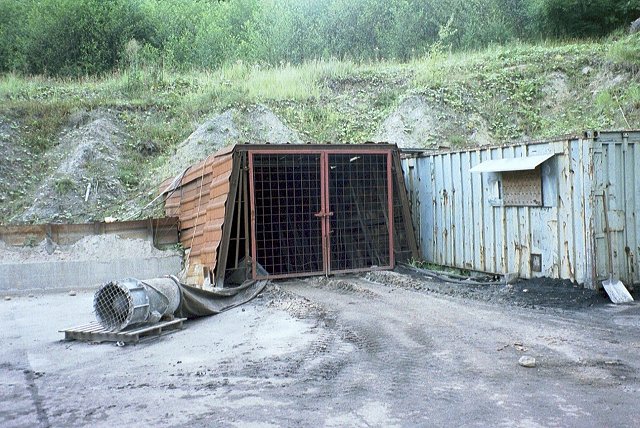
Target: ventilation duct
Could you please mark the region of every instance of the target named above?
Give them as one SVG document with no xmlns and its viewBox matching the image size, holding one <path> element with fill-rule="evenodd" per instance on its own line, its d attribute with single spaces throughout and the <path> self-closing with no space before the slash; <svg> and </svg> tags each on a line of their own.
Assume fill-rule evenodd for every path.
<svg viewBox="0 0 640 428">
<path fill-rule="evenodd" d="M 118 332 L 132 325 L 157 322 L 164 316 L 173 315 L 180 303 L 180 289 L 178 283 L 171 278 L 158 278 L 141 281 L 134 278 L 127 278 L 122 280 L 109 282 L 101 286 L 94 296 L 93 308 L 98 321 L 106 330 Z"/>
</svg>

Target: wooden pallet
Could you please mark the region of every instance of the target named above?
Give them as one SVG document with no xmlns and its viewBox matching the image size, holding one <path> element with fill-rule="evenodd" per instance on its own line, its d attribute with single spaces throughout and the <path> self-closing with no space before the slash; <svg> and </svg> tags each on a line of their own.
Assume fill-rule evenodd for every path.
<svg viewBox="0 0 640 428">
<path fill-rule="evenodd" d="M 84 325 L 59 331 L 65 334 L 65 340 L 75 340 L 93 342 L 109 342 L 136 343 L 143 339 L 147 338 L 158 337 L 167 332 L 172 330 L 181 329 L 186 318 L 177 318 L 173 320 L 161 322 L 146 326 L 140 327 L 135 327 L 118 332 L 112 332 L 105 329 L 96 321 Z"/>
</svg>

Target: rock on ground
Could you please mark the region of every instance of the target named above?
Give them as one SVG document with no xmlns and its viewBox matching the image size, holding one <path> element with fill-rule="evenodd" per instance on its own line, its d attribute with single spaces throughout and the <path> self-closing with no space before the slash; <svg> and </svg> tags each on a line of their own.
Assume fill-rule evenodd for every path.
<svg viewBox="0 0 640 428">
<path fill-rule="evenodd" d="M 523 356 L 518 360 L 519 365 L 523 367 L 532 368 L 536 367 L 536 362 L 535 358 L 528 356 Z"/>
</svg>

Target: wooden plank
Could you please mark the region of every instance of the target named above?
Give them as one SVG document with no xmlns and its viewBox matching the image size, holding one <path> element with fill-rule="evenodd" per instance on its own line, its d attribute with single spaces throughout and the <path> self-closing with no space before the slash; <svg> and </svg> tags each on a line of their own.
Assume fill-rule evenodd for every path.
<svg viewBox="0 0 640 428">
<path fill-rule="evenodd" d="M 139 342 L 141 338 L 148 337 L 154 337 L 162 335 L 163 332 L 181 329 L 186 318 L 178 318 L 173 320 L 136 328 L 119 332 L 113 332 L 105 330 L 98 322 L 94 322 L 65 330 L 61 330 L 65 335 L 65 340 L 72 340 L 101 342 L 109 341 L 114 342 L 135 343 Z"/>
<path fill-rule="evenodd" d="M 249 174 L 247 154 L 243 153 L 242 158 L 241 165 L 244 176 L 245 176 L 243 189 L 242 189 L 244 196 L 244 219 L 245 241 L 245 261 L 249 262 L 251 244 L 250 235 L 249 203 L 250 194 L 249 193 Z M 640 197 L 638 200 L 640 201 Z"/>
<path fill-rule="evenodd" d="M 234 268 L 237 269 L 239 260 L 239 251 L 240 245 L 239 245 L 242 228 L 240 227 L 242 219 L 241 216 L 242 212 L 241 208 L 242 200 L 242 193 L 244 177 L 244 173 L 240 170 L 239 177 L 239 181 L 238 188 L 240 189 L 239 196 L 237 199 L 237 208 L 236 231 L 235 247 Z"/>
<path fill-rule="evenodd" d="M 412 221 L 410 206 L 406 191 L 406 187 L 404 182 L 402 168 L 400 161 L 398 151 L 393 151 L 392 156 L 394 165 L 397 190 L 401 201 L 403 218 L 403 222 L 405 229 L 406 238 L 413 258 L 417 261 L 420 257 L 420 253 L 418 248 Z"/>
<path fill-rule="evenodd" d="M 95 328 L 97 323 L 93 322 L 91 323 L 77 327 L 76 328 L 77 331 L 87 331 Z"/>
<path fill-rule="evenodd" d="M 104 329 L 101 325 L 96 323 L 97 324 L 90 325 L 80 330 L 81 332 L 86 333 L 102 332 L 106 332 L 107 330 Z"/>
<path fill-rule="evenodd" d="M 226 199 L 227 202 L 222 229 L 222 237 L 220 242 L 219 251 L 217 255 L 218 260 L 217 264 L 217 268 L 215 272 L 217 277 L 215 281 L 216 287 L 223 287 L 224 277 L 225 272 L 232 226 L 236 204 L 236 200 L 240 173 L 240 156 L 236 154 L 233 158 L 231 177 L 228 195 Z"/>
<path fill-rule="evenodd" d="M 128 334 L 141 334 L 149 332 L 159 328 L 170 326 L 178 324 L 182 324 L 182 322 L 187 318 L 179 318 L 172 320 L 150 325 L 149 326 L 141 327 L 131 331 L 122 332 Z"/>
</svg>

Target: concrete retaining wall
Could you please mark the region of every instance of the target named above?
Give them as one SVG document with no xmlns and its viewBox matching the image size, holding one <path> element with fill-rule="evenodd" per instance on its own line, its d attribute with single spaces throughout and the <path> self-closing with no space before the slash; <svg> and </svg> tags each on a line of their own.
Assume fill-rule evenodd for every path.
<svg viewBox="0 0 640 428">
<path fill-rule="evenodd" d="M 0 264 L 0 292 L 7 294 L 20 294 L 28 292 L 47 291 L 58 291 L 96 288 L 104 282 L 129 277 L 144 279 L 159 277 L 170 274 L 177 274 L 181 268 L 181 257 L 174 253 L 163 257 L 143 258 L 134 258 L 98 261 L 93 260 L 65 261 L 43 261 L 8 264 Z"/>
</svg>

